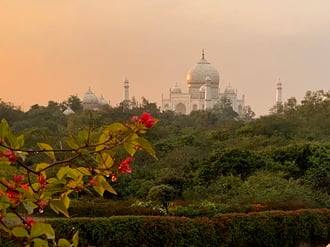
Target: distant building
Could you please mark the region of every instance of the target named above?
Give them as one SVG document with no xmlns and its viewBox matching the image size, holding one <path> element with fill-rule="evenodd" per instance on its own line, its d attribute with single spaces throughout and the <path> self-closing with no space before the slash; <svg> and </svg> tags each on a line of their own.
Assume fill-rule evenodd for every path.
<svg viewBox="0 0 330 247">
<path fill-rule="evenodd" d="M 74 114 L 74 112 L 69 105 L 63 112 L 63 114 L 68 116 Z"/>
<path fill-rule="evenodd" d="M 82 101 L 83 109 L 86 110 L 100 110 L 106 106 L 110 105 L 109 104 L 102 96 L 99 98 L 92 92 L 90 88 L 89 89 L 85 94 Z"/>
<path fill-rule="evenodd" d="M 124 99 L 122 100 L 126 101 L 129 101 L 129 82 L 127 78 L 126 78 L 124 82 Z"/>
<path fill-rule="evenodd" d="M 216 104 L 220 104 L 223 99 L 230 100 L 233 110 L 240 115 L 244 114 L 245 106 L 244 94 L 240 99 L 237 94 L 237 90 L 232 89 L 230 83 L 225 89 L 223 93 L 220 92 L 219 85 L 219 74 L 216 68 L 209 63 L 205 58 L 204 49 L 201 58 L 197 64 L 186 73 L 187 93 L 183 92 L 177 84 L 170 89 L 169 94 L 169 98 L 162 98 L 162 110 L 172 110 L 178 113 L 184 114 L 188 114 L 195 110 L 201 110 L 212 109 Z"/>
<path fill-rule="evenodd" d="M 277 84 L 276 91 L 276 105 L 282 105 L 283 101 L 282 103 L 282 84 L 280 80 L 280 78 Z"/>
</svg>

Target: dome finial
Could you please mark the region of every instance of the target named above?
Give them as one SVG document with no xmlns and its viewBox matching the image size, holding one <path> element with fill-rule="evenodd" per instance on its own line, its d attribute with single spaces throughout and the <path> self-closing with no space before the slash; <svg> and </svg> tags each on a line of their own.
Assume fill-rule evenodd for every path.
<svg viewBox="0 0 330 247">
<path fill-rule="evenodd" d="M 204 47 L 202 50 L 202 59 L 204 60 L 205 55 L 204 52 Z"/>
</svg>

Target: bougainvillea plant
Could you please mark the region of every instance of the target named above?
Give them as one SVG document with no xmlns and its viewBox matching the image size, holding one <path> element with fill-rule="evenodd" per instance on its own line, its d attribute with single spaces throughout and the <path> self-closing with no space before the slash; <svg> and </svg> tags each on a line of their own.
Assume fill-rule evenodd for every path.
<svg viewBox="0 0 330 247">
<path fill-rule="evenodd" d="M 69 217 L 68 209 L 70 204 L 70 193 L 75 192 L 88 191 L 92 189 L 102 197 L 105 190 L 116 195 L 116 192 L 111 185 L 122 173 L 130 173 L 134 155 L 139 150 L 145 151 L 156 158 L 155 153 L 150 143 L 143 136 L 149 128 L 153 127 L 156 121 L 150 114 L 144 113 L 140 116 L 134 116 L 128 124 L 116 123 L 105 126 L 99 131 L 95 131 L 90 128 L 68 137 L 66 149 L 56 149 L 45 143 L 37 143 L 39 148 L 33 150 L 24 148 L 24 135 L 15 136 L 4 119 L 0 124 L 0 166 L 15 166 L 20 173 L 10 177 L 0 176 L 0 231 L 13 240 L 20 246 L 78 246 L 78 231 L 74 234 L 71 242 L 65 239 L 56 239 L 55 232 L 50 223 L 35 220 L 33 216 L 36 211 L 42 214 L 45 208 L 50 208 L 54 211 Z M 43 154 L 44 161 L 31 165 L 26 161 L 30 156 Z M 127 154 L 126 158 L 117 161 L 116 154 L 120 148 L 124 148 Z M 18 220 L 19 224 L 8 224 L 8 218 Z"/>
</svg>

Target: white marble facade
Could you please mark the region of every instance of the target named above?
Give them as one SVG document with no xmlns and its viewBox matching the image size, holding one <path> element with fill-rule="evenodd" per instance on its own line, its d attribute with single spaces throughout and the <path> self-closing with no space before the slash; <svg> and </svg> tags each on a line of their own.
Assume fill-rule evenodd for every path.
<svg viewBox="0 0 330 247">
<path fill-rule="evenodd" d="M 216 103 L 220 103 L 221 99 L 225 97 L 226 99 L 230 100 L 234 111 L 236 111 L 239 115 L 243 114 L 245 104 L 244 95 L 238 99 L 237 90 L 234 90 L 229 84 L 221 94 L 219 87 L 220 76 L 216 68 L 205 59 L 204 50 L 202 56 L 198 63 L 193 68 L 188 71 L 186 76 L 187 92 L 183 92 L 177 84 L 170 89 L 169 94 L 169 98 L 162 98 L 162 110 L 172 110 L 178 113 L 184 114 L 188 114 L 195 110 L 201 110 L 212 109 Z"/>
</svg>

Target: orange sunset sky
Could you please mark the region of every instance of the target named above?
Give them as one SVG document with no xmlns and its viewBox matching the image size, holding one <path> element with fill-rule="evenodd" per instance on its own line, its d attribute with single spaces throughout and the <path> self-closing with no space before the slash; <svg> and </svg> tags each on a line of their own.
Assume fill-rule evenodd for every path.
<svg viewBox="0 0 330 247">
<path fill-rule="evenodd" d="M 130 82 L 130 97 L 134 96 L 139 102 L 142 96 L 160 105 L 162 93 L 167 98 L 170 87 L 177 83 L 186 92 L 185 74 L 200 58 L 203 47 L 206 59 L 216 67 L 220 74 L 220 91 L 229 83 L 238 90 L 239 97 L 244 93 L 248 105 L 259 115 L 268 114 L 269 109 L 274 105 L 276 84 L 279 77 L 282 83 L 284 100 L 294 95 L 300 102 L 307 90 L 330 90 L 330 0 L 119 0 L 0 0 L 0 98 L 28 110 L 32 104 L 46 105 L 50 99 L 61 103 L 71 95 L 82 97 L 89 87 L 98 96 L 102 95 L 114 106 L 123 99 L 123 82 L 127 76 Z"/>
</svg>

